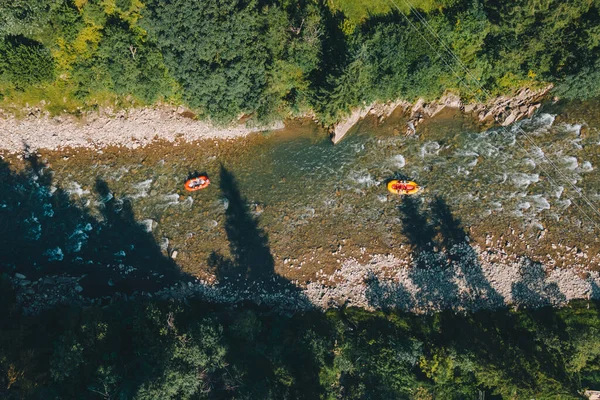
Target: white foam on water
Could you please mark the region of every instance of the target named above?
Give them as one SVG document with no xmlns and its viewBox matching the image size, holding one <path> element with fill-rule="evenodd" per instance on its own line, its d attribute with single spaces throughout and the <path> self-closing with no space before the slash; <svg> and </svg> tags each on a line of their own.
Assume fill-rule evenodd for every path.
<svg viewBox="0 0 600 400">
<path fill-rule="evenodd" d="M 578 166 L 578 161 L 576 157 L 570 156 L 565 156 L 560 159 L 560 165 L 565 168 L 569 170 L 575 170 Z"/>
<path fill-rule="evenodd" d="M 181 204 L 188 207 L 191 207 L 194 201 L 194 199 L 190 196 L 188 196 Z"/>
<path fill-rule="evenodd" d="M 83 245 L 84 242 L 78 241 L 80 242 L 75 242 L 68 250 L 71 252 L 75 253 L 81 251 L 81 249 Z"/>
<path fill-rule="evenodd" d="M 510 178 L 511 182 L 516 186 L 520 188 L 527 188 L 530 184 L 539 182 L 539 174 L 515 173 L 511 173 Z"/>
<path fill-rule="evenodd" d="M 135 199 L 138 198 L 147 197 L 153 181 L 152 179 L 148 179 L 148 180 L 143 181 L 133 185 L 134 190 L 135 188 L 136 193 L 133 194 L 128 197 Z"/>
<path fill-rule="evenodd" d="M 402 168 L 406 165 L 406 161 L 403 155 L 398 154 L 398 155 L 393 156 L 391 159 L 391 163 L 393 167 L 398 168 Z"/>
<path fill-rule="evenodd" d="M 435 141 L 431 141 L 427 142 L 421 147 L 420 152 L 421 158 L 423 158 L 427 155 L 437 155 L 439 152 L 441 147 L 439 143 Z"/>
<path fill-rule="evenodd" d="M 529 200 L 533 207 L 533 210 L 536 214 L 541 212 L 541 211 L 550 209 L 550 204 L 547 199 L 540 194 L 538 195 L 529 196 Z"/>
<path fill-rule="evenodd" d="M 65 192 L 70 195 L 76 195 L 80 197 L 84 195 L 90 194 L 89 190 L 83 190 L 81 186 L 78 182 L 74 181 L 71 182 L 69 182 L 65 188 Z"/>
<path fill-rule="evenodd" d="M 532 220 L 529 227 L 536 228 L 541 231 L 543 231 L 545 228 L 541 222 L 537 220 Z"/>
<path fill-rule="evenodd" d="M 117 181 L 120 181 L 125 174 L 129 172 L 129 169 L 126 167 L 120 167 L 119 169 L 115 171 L 116 172 L 112 174 L 113 179 Z"/>
<path fill-rule="evenodd" d="M 468 149 L 458 149 L 454 152 L 456 156 L 471 157 L 469 156 L 478 157 L 479 155 L 480 154 L 476 152 Z"/>
<path fill-rule="evenodd" d="M 529 158 L 524 158 L 522 161 L 522 163 L 523 165 L 528 167 L 532 169 L 535 169 L 536 165 L 537 165 L 535 161 L 533 159 Z"/>
<path fill-rule="evenodd" d="M 305 207 L 304 210 L 304 212 L 298 217 L 304 219 L 309 219 L 314 217 L 316 213 L 316 210 L 313 208 L 309 207 Z"/>
<path fill-rule="evenodd" d="M 564 191 L 564 187 L 562 186 L 556 186 L 556 191 L 552 195 L 558 199 L 561 197 Z"/>
<path fill-rule="evenodd" d="M 33 215 L 29 218 L 25 219 L 25 223 L 29 225 L 29 229 L 27 233 L 28 237 L 34 240 L 39 240 L 41 236 L 42 230 L 42 226 L 39 222 L 38 218 Z"/>
<path fill-rule="evenodd" d="M 478 153 L 474 151 L 462 149 L 458 149 L 453 156 L 458 157 L 473 158 L 472 160 L 466 163 L 467 168 L 468 167 L 474 167 L 477 165 L 478 161 L 479 153 Z"/>
<path fill-rule="evenodd" d="M 567 132 L 571 132 L 577 134 L 575 135 L 579 136 L 581 132 L 582 124 L 572 124 L 564 123 L 560 125 L 562 126 L 562 128 Z"/>
<path fill-rule="evenodd" d="M 362 152 L 365 148 L 365 144 L 363 143 L 356 143 L 358 144 L 353 144 L 352 147 L 355 152 L 358 153 Z"/>
<path fill-rule="evenodd" d="M 114 197 L 113 193 L 111 192 L 109 192 L 106 196 L 101 199 L 101 200 L 102 203 L 106 203 L 113 199 Z"/>
<path fill-rule="evenodd" d="M 43 209 L 45 218 L 46 217 L 53 217 L 54 215 L 54 211 L 51 203 L 46 203 L 42 205 Z"/>
<path fill-rule="evenodd" d="M 529 154 L 536 158 L 538 162 L 541 160 L 542 160 L 545 158 L 545 154 L 543 150 L 539 147 L 535 147 L 533 148 L 528 150 Z"/>
<path fill-rule="evenodd" d="M 459 166 L 461 165 L 457 166 L 457 175 L 461 175 L 468 176 L 470 173 L 471 172 L 467 169 L 462 167 L 463 166 Z"/>
<path fill-rule="evenodd" d="M 372 175 L 367 172 L 361 171 L 351 171 L 349 175 L 349 181 L 358 183 L 359 185 L 369 187 L 377 184 L 376 180 L 374 179 Z"/>
<path fill-rule="evenodd" d="M 146 220 L 142 220 L 140 223 L 144 228 L 146 231 L 147 232 L 152 232 L 154 228 L 154 220 L 150 219 L 144 219 Z"/>
<path fill-rule="evenodd" d="M 556 118 L 556 115 L 551 114 L 547 113 L 540 113 L 535 116 L 532 120 L 539 128 L 549 128 L 553 125 Z"/>
<path fill-rule="evenodd" d="M 325 207 L 330 208 L 334 206 L 335 205 L 337 201 L 336 199 L 330 199 L 332 198 L 323 200 L 323 203 Z"/>
<path fill-rule="evenodd" d="M 165 252 L 168 250 L 169 244 L 169 240 L 167 237 L 163 237 L 161 241 L 159 246 L 160 246 L 161 251 Z"/>
<path fill-rule="evenodd" d="M 501 211 L 503 208 L 501 203 L 499 202 L 491 202 L 490 205 L 494 211 Z"/>
<path fill-rule="evenodd" d="M 218 226 L 218 222 L 215 220 L 208 220 L 207 222 L 206 220 L 205 227 L 209 229 L 210 229 L 214 228 Z"/>
<path fill-rule="evenodd" d="M 90 222 L 84 226 L 80 224 L 68 238 L 70 243 L 67 250 L 69 252 L 79 252 L 84 244 L 88 238 L 86 231 L 90 231 L 92 228 Z"/>
<path fill-rule="evenodd" d="M 225 211 L 226 210 L 227 210 L 229 206 L 229 200 L 226 198 L 222 198 L 220 201 L 220 202 L 222 205 Z"/>
<path fill-rule="evenodd" d="M 473 143 L 472 149 L 477 156 L 482 155 L 487 158 L 497 156 L 500 152 L 498 147 L 489 142 L 485 141 L 478 141 Z"/>
<path fill-rule="evenodd" d="M 565 209 L 571 206 L 572 204 L 571 200 L 569 199 L 564 199 L 566 200 L 557 201 L 556 203 L 560 208 Z"/>
<path fill-rule="evenodd" d="M 179 194 L 174 193 L 174 194 L 165 195 L 162 197 L 165 202 L 166 202 L 166 206 L 170 205 L 174 205 L 179 204 Z"/>
<path fill-rule="evenodd" d="M 62 250 L 59 246 L 55 248 L 46 250 L 43 254 L 44 256 L 48 257 L 48 261 L 61 261 L 64 259 L 64 255 Z"/>
<path fill-rule="evenodd" d="M 582 138 L 578 138 L 570 141 L 571 144 L 578 150 L 582 150 L 583 148 L 583 147 L 580 143 L 582 140 Z"/>
<path fill-rule="evenodd" d="M 581 164 L 580 171 L 583 172 L 590 172 L 594 169 L 590 161 L 585 161 Z"/>
</svg>

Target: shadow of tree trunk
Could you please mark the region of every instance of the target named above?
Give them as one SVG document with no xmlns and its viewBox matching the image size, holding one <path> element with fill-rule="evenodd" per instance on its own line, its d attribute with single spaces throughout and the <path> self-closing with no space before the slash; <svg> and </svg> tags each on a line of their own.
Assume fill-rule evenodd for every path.
<svg viewBox="0 0 600 400">
<path fill-rule="evenodd" d="M 282 302 L 282 308 L 299 303 L 310 304 L 308 300 L 297 286 L 275 272 L 275 263 L 270 251 L 268 236 L 258 225 L 258 221 L 250 212 L 246 200 L 242 195 L 233 174 L 221 165 L 219 186 L 228 203 L 225 213 L 225 230 L 229 243 L 231 260 L 215 251 L 211 253 L 207 262 L 216 275 L 221 287 L 235 291 L 239 297 L 251 299 L 260 302 L 273 300 L 276 296 Z"/>
</svg>

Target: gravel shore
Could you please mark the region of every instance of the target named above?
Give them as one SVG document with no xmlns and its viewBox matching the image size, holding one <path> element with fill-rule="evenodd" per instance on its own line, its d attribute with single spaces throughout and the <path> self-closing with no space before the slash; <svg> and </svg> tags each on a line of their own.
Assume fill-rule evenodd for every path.
<svg viewBox="0 0 600 400">
<path fill-rule="evenodd" d="M 129 296 L 119 293 L 99 299 L 85 297 L 84 289 L 78 284 L 78 278 L 41 278 L 39 284 L 23 284 L 25 277 L 16 275 L 14 279 L 18 299 L 28 312 L 35 313 L 54 304 L 104 304 L 108 301 L 145 297 L 185 301 L 194 297 L 211 303 L 232 304 L 249 301 L 268 306 L 282 313 L 291 313 L 317 309 L 323 310 L 345 306 L 353 306 L 371 310 L 398 310 L 418 314 L 430 314 L 446 310 L 462 313 L 486 309 L 491 310 L 510 306 L 532 308 L 548 306 L 560 307 L 575 299 L 600 299 L 600 272 L 575 269 L 560 269 L 508 254 L 501 250 L 485 249 L 463 243 L 455 246 L 447 252 L 423 252 L 416 257 L 398 258 L 392 255 L 374 255 L 366 265 L 350 258 L 332 275 L 304 286 L 286 280 L 276 275 L 252 282 L 223 282 L 209 283 L 200 280 L 176 283 L 155 293 L 139 293 Z"/>
<path fill-rule="evenodd" d="M 111 146 L 120 146 L 128 148 L 138 148 L 149 144 L 156 140 L 165 140 L 173 143 L 178 140 L 191 141 L 202 139 L 229 139 L 244 136 L 253 132 L 282 129 L 285 125 L 281 122 L 265 127 L 247 127 L 239 124 L 227 127 L 217 127 L 208 122 L 189 118 L 183 109 L 171 107 L 148 108 L 112 113 L 89 113 L 79 118 L 67 115 L 52 118 L 43 114 L 38 110 L 32 110 L 26 118 L 16 118 L 11 115 L 4 115 L 0 111 L 0 149 L 13 153 L 22 152 L 26 147 L 30 152 L 39 149 L 56 150 L 79 147 L 100 148 Z"/>
</svg>

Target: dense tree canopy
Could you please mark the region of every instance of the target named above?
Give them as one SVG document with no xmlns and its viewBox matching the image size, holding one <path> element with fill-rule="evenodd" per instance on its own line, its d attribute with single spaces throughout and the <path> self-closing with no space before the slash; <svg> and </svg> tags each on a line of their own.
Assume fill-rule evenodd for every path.
<svg viewBox="0 0 600 400">
<path fill-rule="evenodd" d="M 539 87 L 551 82 L 558 86 L 557 93 L 573 99 L 599 95 L 600 83 L 594 76 L 600 56 L 600 2 L 581 0 L 566 3 L 558 0 L 497 2 L 479 0 L 341 1 L 243 0 L 171 1 L 145 0 L 46 0 L 33 2 L 0 0 L 0 50 L 4 56 L 0 66 L 0 89 L 5 107 L 37 103 L 44 99 L 51 112 L 70 112 L 105 105 L 116 107 L 165 101 L 189 106 L 201 115 L 224 123 L 246 113 L 259 121 L 313 111 L 324 124 L 332 123 L 352 108 L 367 102 L 439 97 L 445 91 L 453 91 L 467 100 L 483 101 L 488 96 L 508 94 L 520 87 Z"/>
<path fill-rule="evenodd" d="M 258 399 L 398 399 L 480 399 L 483 392 L 488 398 L 546 398 L 577 399 L 582 389 L 600 387 L 599 304 L 583 302 L 558 310 L 480 312 L 463 316 L 446 313 L 429 316 L 414 316 L 397 313 L 383 314 L 350 309 L 283 316 L 255 306 L 225 307 L 191 301 L 188 305 L 158 300 L 138 300 L 97 307 L 57 307 L 33 316 L 24 314 L 15 303 L 6 280 L 1 278 L 0 308 L 0 396 L 4 399 L 126 398 L 141 399 L 202 399 L 225 398 Z"/>
</svg>

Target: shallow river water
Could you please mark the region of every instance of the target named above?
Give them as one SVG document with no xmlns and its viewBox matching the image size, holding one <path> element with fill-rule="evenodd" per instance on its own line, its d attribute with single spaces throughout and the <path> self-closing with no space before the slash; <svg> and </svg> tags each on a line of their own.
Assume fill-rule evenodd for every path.
<svg viewBox="0 0 600 400">
<path fill-rule="evenodd" d="M 405 214 L 398 208 L 404 200 L 386 191 L 385 181 L 396 177 L 411 178 L 426 189 L 416 196 L 419 216 L 435 224 L 428 210 L 434 199 L 441 199 L 470 236 L 469 240 L 484 247 L 492 242 L 510 252 L 543 261 L 550 255 L 560 260 L 560 252 L 576 248 L 583 266 L 597 270 L 586 253 L 598 254 L 600 215 L 596 210 L 600 203 L 600 119 L 597 102 L 545 106 L 532 118 L 505 128 L 480 129 L 469 116 L 449 110 L 420 125 L 415 136 L 403 136 L 405 120 L 398 114 L 381 123 L 369 118 L 353 129 L 343 141 L 333 147 L 325 132 L 309 121 L 291 121 L 286 129 L 227 141 L 212 140 L 195 143 L 158 143 L 139 150 L 108 148 L 101 151 L 82 150 L 40 151 L 38 159 L 41 174 L 22 173 L 21 178 L 35 181 L 38 203 L 18 216 L 27 241 L 61 217 L 68 232 L 62 242 L 53 236 L 35 245 L 40 254 L 35 265 L 71 258 L 80 263 L 98 263 L 85 248 L 93 230 L 108 229 L 100 223 L 88 225 L 86 221 L 105 221 L 111 218 L 101 211 L 109 204 L 113 214 L 126 213 L 141 224 L 128 232 L 127 220 L 111 224 L 116 239 L 110 243 L 110 251 L 126 270 L 126 260 L 134 245 L 130 236 L 150 232 L 162 255 L 172 258 L 186 272 L 211 281 L 216 274 L 209 259 L 216 254 L 229 258 L 232 237 L 230 207 L 247 206 L 246 222 L 240 235 L 265 235 L 260 245 L 273 257 L 273 270 L 289 279 L 306 282 L 321 274 L 330 274 L 350 257 L 366 262 L 372 254 L 393 254 L 400 257 L 411 248 Z M 183 184 L 189 173 L 204 172 L 212 179 L 209 188 L 193 193 L 185 192 Z M 20 157 L 6 155 L 12 175 L 26 166 Z M 59 204 L 52 194 L 63 189 L 69 200 Z M 26 199 L 27 183 L 22 183 L 19 196 Z M 14 205 L 0 201 L 6 212 Z M 16 187 L 2 187 L 5 192 Z"/>
</svg>

